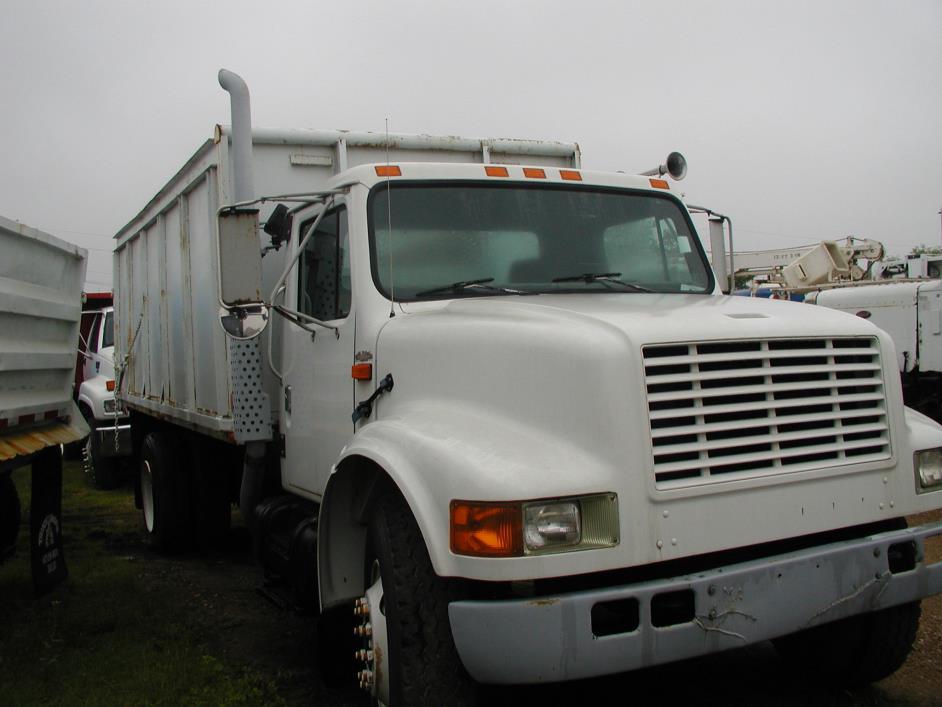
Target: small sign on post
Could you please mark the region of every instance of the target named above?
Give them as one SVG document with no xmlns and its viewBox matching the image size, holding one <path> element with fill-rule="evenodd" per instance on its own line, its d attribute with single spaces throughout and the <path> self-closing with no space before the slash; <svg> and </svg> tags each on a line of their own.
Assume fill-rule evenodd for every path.
<svg viewBox="0 0 942 707">
<path fill-rule="evenodd" d="M 57 444 L 40 451 L 32 460 L 32 484 L 30 516 L 31 569 L 35 596 L 39 597 L 50 591 L 68 576 L 62 542 L 61 512 L 62 468 L 61 450 Z"/>
</svg>

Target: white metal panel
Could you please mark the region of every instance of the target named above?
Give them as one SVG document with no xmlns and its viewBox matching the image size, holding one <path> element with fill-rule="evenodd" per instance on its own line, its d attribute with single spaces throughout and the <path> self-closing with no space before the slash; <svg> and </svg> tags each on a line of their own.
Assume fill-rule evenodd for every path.
<svg viewBox="0 0 942 707">
<path fill-rule="evenodd" d="M 81 295 L 86 265 L 86 251 L 46 233 L 0 217 L 0 366 L 0 431 L 45 420 L 68 416 L 72 408 L 72 394 L 81 308 Z"/>
<path fill-rule="evenodd" d="M 816 304 L 863 317 L 888 333 L 893 340 L 896 348 L 898 368 L 902 371 L 912 371 L 917 363 L 917 307 L 918 283 L 890 283 L 884 284 L 826 290 L 819 292 L 816 299 Z"/>
<path fill-rule="evenodd" d="M 164 215 L 166 245 L 166 320 L 167 326 L 166 359 L 168 389 L 167 398 L 171 405 L 187 407 L 187 378 L 186 373 L 191 367 L 182 365 L 186 358 L 186 340 L 183 320 L 184 306 L 184 284 L 182 276 L 182 265 L 186 250 L 181 243 L 181 210 L 179 200 Z"/>
<path fill-rule="evenodd" d="M 219 336 L 218 308 L 213 262 L 211 218 L 212 201 L 210 180 L 208 174 L 202 182 L 187 194 L 191 263 L 191 277 L 193 312 L 195 405 L 197 411 L 214 416 L 221 414 L 225 408 L 219 404 L 221 397 L 225 405 L 225 396 L 219 396 L 216 371 L 221 370 L 225 372 L 226 361 L 217 357 L 215 339 Z"/>
<path fill-rule="evenodd" d="M 934 280 L 919 284 L 918 297 L 919 353 L 919 369 L 924 372 L 929 371 L 942 372 L 942 281 Z"/>
<path fill-rule="evenodd" d="M 146 273 L 148 294 L 144 325 L 147 336 L 148 364 L 145 382 L 145 395 L 154 400 L 163 400 L 163 329 L 161 304 L 163 297 L 161 283 L 163 224 L 159 218 L 144 234 L 144 242 L 146 246 L 147 269 Z"/>
</svg>

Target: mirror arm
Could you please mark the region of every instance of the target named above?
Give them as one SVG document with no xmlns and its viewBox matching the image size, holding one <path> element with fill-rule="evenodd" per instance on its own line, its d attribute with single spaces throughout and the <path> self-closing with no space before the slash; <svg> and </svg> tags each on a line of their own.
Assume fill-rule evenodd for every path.
<svg viewBox="0 0 942 707">
<path fill-rule="evenodd" d="M 339 327 L 322 321 L 299 312 L 287 308 L 281 305 L 273 305 L 272 309 L 280 314 L 290 322 L 313 334 L 317 332 L 307 324 L 312 324 L 319 327 L 334 331 L 337 338 L 339 338 Z"/>
<path fill-rule="evenodd" d="M 324 207 L 318 215 L 313 223 L 308 229 L 298 246 L 297 250 L 286 266 L 283 272 L 276 282 L 269 299 L 274 307 L 274 302 L 279 290 L 284 288 L 284 284 L 288 276 L 295 266 L 308 242 L 319 225 L 323 217 L 332 205 L 334 196 L 330 195 L 324 202 Z"/>
<path fill-rule="evenodd" d="M 284 294 L 287 289 L 285 285 L 281 285 L 273 295 L 271 308 L 290 322 L 313 334 L 317 332 L 307 324 L 311 324 L 334 331 L 337 338 L 339 338 L 339 327 L 331 325 L 310 316 L 275 303 L 276 299 Z"/>
</svg>

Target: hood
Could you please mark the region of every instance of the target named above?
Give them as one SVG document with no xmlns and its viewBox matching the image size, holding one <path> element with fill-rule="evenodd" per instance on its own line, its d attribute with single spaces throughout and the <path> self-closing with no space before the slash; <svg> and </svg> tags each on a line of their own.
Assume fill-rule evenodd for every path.
<svg viewBox="0 0 942 707">
<path fill-rule="evenodd" d="M 417 317 L 433 317 L 439 322 L 458 319 L 479 320 L 512 318 L 521 322 L 539 322 L 562 329 L 590 327 L 611 328 L 619 332 L 636 345 L 690 341 L 733 340 L 752 338 L 786 338 L 796 336 L 875 335 L 876 329 L 872 324 L 844 313 L 819 309 L 810 310 L 809 305 L 784 300 L 687 294 L 601 293 L 593 294 L 540 295 L 529 297 L 496 297 L 455 300 L 433 310 L 426 305 L 405 304 L 402 311 Z"/>
<path fill-rule="evenodd" d="M 590 451 L 623 434 L 624 419 L 648 419 L 642 348 L 648 344 L 756 339 L 880 335 L 875 326 L 855 316 L 794 302 L 705 295 L 612 293 L 479 298 L 432 304 L 404 305 L 404 314 L 389 320 L 378 336 L 375 359 L 381 376 L 392 372 L 397 390 L 384 410 L 391 413 L 402 404 L 418 409 L 436 405 L 452 405 L 463 414 L 524 424 L 565 438 Z"/>
</svg>

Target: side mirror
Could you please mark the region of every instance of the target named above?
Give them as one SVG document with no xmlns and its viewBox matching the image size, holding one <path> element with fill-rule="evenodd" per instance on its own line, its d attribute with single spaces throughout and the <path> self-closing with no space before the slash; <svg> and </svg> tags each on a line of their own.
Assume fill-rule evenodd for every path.
<svg viewBox="0 0 942 707">
<path fill-rule="evenodd" d="M 709 233 L 711 248 L 711 258 L 714 271 L 723 293 L 728 295 L 732 289 L 725 242 L 724 219 L 716 216 L 710 216 L 709 221 Z"/>
<path fill-rule="evenodd" d="M 264 232 L 271 236 L 271 243 L 275 250 L 279 249 L 281 245 L 289 240 L 291 229 L 291 220 L 288 214 L 288 208 L 283 204 L 278 204 L 272 212 L 263 227 Z"/>
<path fill-rule="evenodd" d="M 260 304 L 250 306 L 226 308 L 221 306 L 219 314 L 220 321 L 225 332 L 230 338 L 241 341 L 250 340 L 260 335 L 267 326 L 269 319 L 269 312 L 267 306 Z"/>
<path fill-rule="evenodd" d="M 227 208 L 220 211 L 218 217 L 218 235 L 219 299 L 222 305 L 221 322 L 228 336 L 239 339 L 249 339 L 259 335 L 264 329 L 269 319 L 262 292 L 261 255 L 258 234 L 258 210 L 250 209 Z"/>
</svg>

